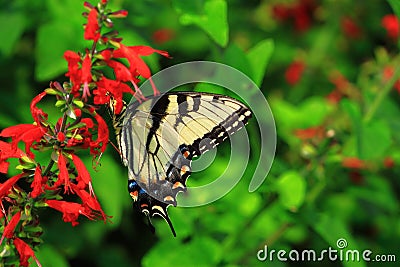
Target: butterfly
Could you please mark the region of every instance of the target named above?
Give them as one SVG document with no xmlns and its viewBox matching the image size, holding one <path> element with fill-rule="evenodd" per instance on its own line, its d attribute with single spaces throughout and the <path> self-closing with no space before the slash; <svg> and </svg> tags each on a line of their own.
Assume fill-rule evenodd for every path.
<svg viewBox="0 0 400 267">
<path fill-rule="evenodd" d="M 147 216 L 151 231 L 156 231 L 150 219 L 156 215 L 161 216 L 168 224 L 174 236 L 177 236 L 167 211 L 169 205 L 177 206 L 176 197 L 178 193 L 186 191 L 186 182 L 191 172 L 191 163 L 192 159 L 215 147 L 246 124 L 252 115 L 250 109 L 239 101 L 227 96 L 215 94 L 192 92 L 173 92 L 149 98 L 141 102 L 137 101 L 128 105 L 124 104 L 124 108 L 120 114 L 116 115 L 112 113 L 113 123 L 123 163 L 128 169 L 128 191 L 138 209 Z"/>
</svg>

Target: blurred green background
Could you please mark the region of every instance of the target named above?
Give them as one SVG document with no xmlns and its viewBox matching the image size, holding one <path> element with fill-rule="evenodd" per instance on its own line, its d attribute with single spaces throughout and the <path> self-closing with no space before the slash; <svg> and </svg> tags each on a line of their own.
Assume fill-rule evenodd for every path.
<svg viewBox="0 0 400 267">
<path fill-rule="evenodd" d="M 339 237 L 347 240 L 347 249 L 370 250 L 376 255 L 396 255 L 397 263 L 329 261 L 326 257 L 322 264 L 328 266 L 398 266 L 400 259 L 400 222 L 399 218 L 400 176 L 400 129 L 399 86 L 387 83 L 390 71 L 398 69 L 398 38 L 389 35 L 381 23 L 385 15 L 400 12 L 400 1 L 304 0 L 260 1 L 228 0 L 139 0 L 135 1 L 111 0 L 108 6 L 114 10 L 123 9 L 130 11 L 127 19 L 113 21 L 127 45 L 147 45 L 170 52 L 171 59 L 153 56 L 146 60 L 154 72 L 175 64 L 195 60 L 208 60 L 224 63 L 241 70 L 258 84 L 270 104 L 277 126 L 277 152 L 271 171 L 262 186 L 254 193 L 247 192 L 259 151 L 258 123 L 251 121 L 247 127 L 253 149 L 246 174 L 228 195 L 209 205 L 193 208 L 168 208 L 178 237 L 173 237 L 165 221 L 156 220 L 156 236 L 150 232 L 143 217 L 134 210 L 127 189 L 127 172 L 111 145 L 96 171 L 91 170 L 96 193 L 107 214 L 113 216 L 111 225 L 80 218 L 80 225 L 74 227 L 62 221 L 61 214 L 55 211 L 39 211 L 44 230 L 43 241 L 37 254 L 43 266 L 317 266 L 322 262 L 286 262 L 277 260 L 261 262 L 257 258 L 257 252 L 264 248 L 287 251 L 313 249 L 319 252 L 330 247 L 336 250 Z M 67 50 L 82 51 L 90 43 L 83 41 L 83 1 L 44 0 L 40 1 L 2 0 L 0 11 L 0 129 L 19 123 L 32 123 L 29 107 L 32 98 L 47 87 L 51 80 L 65 81 L 66 64 L 62 54 Z M 231 151 L 228 143 L 221 146 L 213 163 L 207 170 L 192 174 L 188 186 L 202 185 L 225 170 Z M 51 114 L 58 116 L 52 102 L 45 102 L 41 107 Z M 90 170 L 91 158 L 87 157 L 87 165 Z M 230 94 L 220 88 L 219 93 Z"/>
</svg>

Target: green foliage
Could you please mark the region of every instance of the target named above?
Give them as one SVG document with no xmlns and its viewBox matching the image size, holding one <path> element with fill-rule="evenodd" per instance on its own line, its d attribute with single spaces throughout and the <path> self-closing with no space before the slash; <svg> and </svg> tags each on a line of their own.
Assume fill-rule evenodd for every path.
<svg viewBox="0 0 400 267">
<path fill-rule="evenodd" d="M 173 238 L 165 221 L 155 220 L 156 236 L 149 231 L 144 218 L 134 210 L 127 189 L 127 172 L 111 145 L 97 165 L 88 157 L 85 166 L 96 166 L 91 172 L 95 191 L 106 213 L 112 216 L 112 224 L 95 223 L 84 219 L 75 228 L 61 221 L 61 214 L 50 211 L 43 215 L 44 243 L 36 254 L 44 266 L 292 266 L 292 261 L 259 262 L 256 253 L 266 245 L 271 249 L 297 250 L 314 249 L 319 252 L 330 247 L 337 249 L 337 239 L 344 238 L 349 245 L 345 249 L 371 250 L 374 254 L 395 254 L 398 262 L 400 258 L 399 250 L 400 146 L 400 99 L 398 86 L 400 59 L 397 40 L 389 38 L 380 21 L 387 14 L 400 15 L 400 4 L 397 0 L 356 2 L 352 1 L 314 1 L 314 6 L 308 7 L 306 28 L 298 30 L 294 18 L 278 20 L 274 12 L 279 5 L 292 8 L 305 1 L 227 1 L 223 0 L 123 1 L 110 0 L 110 4 L 129 10 L 129 19 L 117 23 L 125 42 L 134 45 L 147 45 L 170 52 L 171 59 L 151 58 L 148 62 L 154 72 L 178 63 L 194 60 L 208 60 L 227 64 L 245 73 L 259 86 L 271 106 L 277 129 L 277 146 L 275 160 L 266 180 L 257 191 L 250 193 L 248 189 L 257 161 L 260 141 L 256 121 L 252 119 L 247 127 L 252 148 L 249 165 L 242 179 L 226 196 L 205 206 L 192 208 L 170 207 L 169 212 L 178 236 Z M 33 96 L 48 87 L 49 80 L 63 81 L 67 66 L 62 54 L 67 50 L 81 50 L 88 43 L 83 40 L 82 1 L 29 1 L 17 0 L 9 3 L 0 13 L 0 60 L 1 73 L 0 129 L 18 123 L 32 123 L 28 106 Z M 198 186 L 209 182 L 225 170 L 230 154 L 229 144 L 220 147 L 210 168 L 191 175 L 188 186 Z M 300 266 L 376 266 L 370 262 L 326 261 L 320 262 L 295 262 Z M 301 62 L 305 66 L 296 83 L 290 84 L 285 76 L 292 62 Z M 196 84 L 195 91 L 229 94 L 228 90 L 208 84 Z M 358 35 L 345 34 L 344 18 L 350 18 L 361 31 Z M 356 158 L 362 161 L 362 167 L 346 166 L 346 158 Z M 301 137 L 301 130 L 316 131 L 311 137 Z M 50 102 L 41 108 L 52 108 L 48 116 L 57 116 Z M 393 75 L 385 78 L 385 69 L 393 67 Z M 237 84 L 246 94 L 254 96 L 244 85 Z M 332 91 L 340 97 L 332 101 Z M 392 261 L 384 266 L 397 266 Z M 49 158 L 45 153 L 38 158 Z"/>
</svg>

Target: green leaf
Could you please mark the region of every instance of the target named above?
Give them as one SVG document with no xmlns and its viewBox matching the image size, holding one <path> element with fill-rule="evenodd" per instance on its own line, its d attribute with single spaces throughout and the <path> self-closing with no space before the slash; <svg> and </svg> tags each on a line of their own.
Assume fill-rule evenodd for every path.
<svg viewBox="0 0 400 267">
<path fill-rule="evenodd" d="M 253 76 L 253 71 L 252 73 L 251 65 L 246 55 L 241 48 L 234 44 L 230 44 L 227 48 L 224 53 L 223 62 L 228 65 L 242 72 L 248 76 L 251 77 Z"/>
<path fill-rule="evenodd" d="M 112 216 L 112 224 L 107 224 L 111 227 L 118 227 L 122 217 L 123 208 L 127 205 L 124 204 L 129 204 L 131 200 L 126 188 L 128 173 L 121 173 L 121 169 L 116 161 L 108 154 L 104 154 L 101 159 L 101 166 L 97 166 L 96 171 L 92 168 L 92 163 L 91 159 L 87 158 L 84 161 L 89 171 L 92 178 L 93 186 L 94 190 L 105 213 Z"/>
<path fill-rule="evenodd" d="M 347 250 L 358 250 L 360 254 L 360 261 L 349 261 L 344 260 L 340 262 L 346 267 L 351 267 L 355 266 L 362 267 L 366 266 L 364 261 L 362 261 L 362 250 L 360 250 L 357 243 L 350 233 L 346 226 L 344 222 L 336 218 L 334 214 L 323 213 L 318 216 L 312 221 L 310 221 L 310 225 L 329 245 L 333 250 L 341 250 L 344 256 Z M 341 245 L 343 240 L 348 244 L 343 249 L 337 244 Z M 335 254 L 338 255 L 339 253 Z"/>
<path fill-rule="evenodd" d="M 279 178 L 277 183 L 277 187 L 279 194 L 279 199 L 282 205 L 288 209 L 294 211 L 298 210 L 298 209 L 303 203 L 305 198 L 306 188 L 306 183 L 304 178 L 298 173 L 294 171 L 290 171 L 285 173 Z"/>
<path fill-rule="evenodd" d="M 142 266 L 146 267 L 155 266 L 163 267 L 164 266 L 171 266 L 171 262 L 175 266 L 215 266 L 217 262 L 217 254 L 219 250 L 220 244 L 208 237 L 195 236 L 191 241 L 184 243 L 178 243 L 176 239 L 164 239 L 155 245 L 150 252 L 145 255 L 142 261 Z M 175 251 L 179 251 L 179 253 L 164 253 L 167 251 L 171 251 L 172 246 Z M 164 255 L 161 258 L 160 255 Z"/>
<path fill-rule="evenodd" d="M 391 132 L 389 127 L 386 122 L 382 121 L 372 121 L 362 127 L 361 140 L 361 146 L 360 155 L 359 155 L 361 159 L 379 159 L 385 156 L 387 151 L 392 143 Z"/>
<path fill-rule="evenodd" d="M 261 86 L 265 72 L 267 66 L 273 53 L 274 49 L 274 43 L 272 39 L 265 39 L 256 45 L 248 51 L 247 56 L 253 70 L 251 78 L 255 82 L 257 86 Z"/>
<path fill-rule="evenodd" d="M 81 28 L 73 27 L 63 21 L 46 24 L 46 25 L 39 27 L 36 39 L 36 60 L 37 64 L 35 68 L 35 75 L 38 80 L 43 81 L 48 80 L 66 71 L 67 67 L 67 63 L 63 57 L 65 51 L 70 50 L 78 51 L 84 47 L 82 39 L 76 37 L 82 36 L 83 32 Z"/>
<path fill-rule="evenodd" d="M 50 266 L 67 267 L 69 266 L 68 262 L 64 256 L 57 250 L 52 246 L 46 244 L 42 244 L 39 250 L 35 252 L 35 255 L 38 259 L 42 266 Z"/>
<path fill-rule="evenodd" d="M 17 13 L 1 12 L 0 15 L 0 25 L 2 25 L 0 28 L 0 34 L 1 38 L 0 47 L 0 54 L 4 54 L 6 56 L 10 56 L 13 51 L 15 47 L 17 42 L 25 29 L 26 24 L 26 20 L 25 16 L 21 13 Z"/>
<path fill-rule="evenodd" d="M 195 4 L 188 4 L 192 1 L 182 0 L 181 1 L 175 0 L 174 3 L 175 8 L 181 15 L 179 20 L 182 25 L 188 25 L 193 24 L 204 30 L 216 43 L 223 47 L 227 46 L 228 40 L 228 34 L 227 9 L 227 4 L 225 0 L 206 0 L 200 12 L 199 9 Z"/>
</svg>

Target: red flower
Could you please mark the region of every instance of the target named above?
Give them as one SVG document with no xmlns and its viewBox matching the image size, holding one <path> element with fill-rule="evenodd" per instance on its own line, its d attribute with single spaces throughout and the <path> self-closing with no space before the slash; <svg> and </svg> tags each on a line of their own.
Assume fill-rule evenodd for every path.
<svg viewBox="0 0 400 267">
<path fill-rule="evenodd" d="M 83 182 L 83 189 L 87 185 L 91 184 L 91 178 L 89 173 L 84 164 L 80 158 L 74 154 L 72 154 L 72 159 L 78 173 L 77 179 L 78 183 Z"/>
<path fill-rule="evenodd" d="M 72 93 L 76 93 L 79 89 L 81 84 L 80 81 L 80 69 L 79 71 L 80 65 L 78 64 L 82 61 L 81 60 L 80 56 L 76 53 L 72 51 L 67 51 L 64 53 L 64 57 L 67 61 L 68 65 L 68 72 L 64 76 L 69 77 L 73 87 Z"/>
<path fill-rule="evenodd" d="M 292 62 L 285 72 L 285 78 L 288 83 L 293 86 L 294 85 L 299 81 L 303 72 L 305 68 L 305 64 L 303 62 L 299 61 L 295 61 L 293 62 Z"/>
<path fill-rule="evenodd" d="M 93 215 L 91 211 L 80 204 L 65 201 L 53 200 L 45 200 L 46 204 L 52 208 L 63 213 L 63 221 L 66 222 L 71 222 L 72 226 L 75 226 L 79 224 L 79 222 L 77 222 L 79 215 L 83 215 L 92 220 L 94 219 Z"/>
<path fill-rule="evenodd" d="M 354 169 L 361 169 L 365 168 L 365 162 L 355 157 L 347 157 L 349 158 L 344 158 L 342 161 L 342 166 L 347 168 Z"/>
<path fill-rule="evenodd" d="M 386 157 L 384 160 L 383 164 L 385 168 L 393 168 L 395 166 L 395 162 L 394 162 L 393 158 L 390 157 Z"/>
<path fill-rule="evenodd" d="M 343 17 L 341 20 L 341 28 L 343 32 L 347 37 L 351 38 L 356 39 L 360 37 L 362 32 L 360 27 L 356 24 L 352 18 L 348 17 Z"/>
<path fill-rule="evenodd" d="M 128 11 L 124 10 L 120 10 L 113 12 L 109 13 L 109 17 L 112 18 L 123 18 L 127 17 L 128 13 Z"/>
<path fill-rule="evenodd" d="M 400 31 L 399 21 L 397 17 L 398 16 L 396 16 L 392 14 L 388 14 L 390 15 L 386 15 L 383 17 L 381 22 L 383 27 L 386 29 L 388 37 L 393 39 L 397 39 L 399 37 Z"/>
<path fill-rule="evenodd" d="M 41 173 L 41 169 L 39 165 L 37 166 L 36 167 L 33 182 L 32 181 L 31 188 L 33 189 L 31 193 L 31 197 L 34 198 L 38 197 L 38 196 L 44 192 L 43 187 L 43 183 L 42 185 L 43 178 Z"/>
<path fill-rule="evenodd" d="M 71 185 L 74 191 L 81 199 L 83 204 L 82 205 L 93 211 L 96 211 L 101 217 L 105 223 L 108 217 L 104 212 L 101 207 L 100 203 L 98 201 L 95 196 L 82 189 L 80 189 L 77 185 L 73 184 Z"/>
<path fill-rule="evenodd" d="M 28 259 L 32 257 L 35 260 L 37 265 L 40 267 L 41 267 L 41 265 L 35 256 L 34 251 L 30 248 L 28 244 L 27 244 L 22 240 L 18 238 L 15 238 L 13 242 L 20 256 L 20 266 L 28 267 L 29 265 Z"/>
<path fill-rule="evenodd" d="M 84 39 L 89 40 L 93 40 L 96 42 L 99 40 L 100 36 L 100 29 L 99 24 L 97 19 L 98 15 L 98 11 L 94 8 L 92 8 L 88 16 L 88 22 L 85 26 L 84 37 Z"/>
<path fill-rule="evenodd" d="M 100 115 L 96 114 L 95 113 L 95 118 L 97 122 L 97 133 L 98 135 L 96 141 L 92 141 L 90 144 L 90 148 L 91 152 L 92 155 L 96 155 L 98 154 L 97 149 L 101 149 L 100 150 L 102 154 L 105 150 L 109 139 L 109 134 L 108 127 L 104 120 Z"/>
<path fill-rule="evenodd" d="M 57 164 L 59 169 L 59 173 L 57 183 L 56 181 L 57 186 L 63 183 L 64 185 L 64 193 L 66 193 L 71 190 L 70 187 L 70 180 L 65 158 L 60 150 Z"/>
<path fill-rule="evenodd" d="M 94 104 L 109 104 L 111 97 L 116 101 L 115 110 L 114 109 L 115 114 L 119 114 L 121 112 L 123 105 L 123 93 L 129 93 L 133 94 L 132 89 L 127 85 L 119 81 L 112 80 L 102 77 L 102 79 L 96 83 L 98 87 L 94 91 Z"/>
<path fill-rule="evenodd" d="M 41 125 L 41 123 L 43 120 L 47 120 L 48 116 L 48 114 L 44 113 L 43 110 L 36 107 L 37 103 L 40 102 L 43 97 L 46 96 L 46 92 L 44 91 L 35 97 L 31 102 L 30 108 L 32 116 L 37 125 Z"/>
<path fill-rule="evenodd" d="M 296 30 L 301 32 L 306 30 L 310 27 L 313 13 L 316 7 L 313 0 L 300 0 L 296 3 L 292 4 L 276 4 L 273 8 L 273 15 L 277 20 L 282 21 L 289 20 L 289 19 L 293 20 L 294 24 Z"/>
<path fill-rule="evenodd" d="M 329 93 L 326 97 L 326 99 L 327 99 L 329 103 L 336 104 L 340 101 L 342 97 L 342 93 L 335 89 Z"/>
<path fill-rule="evenodd" d="M 320 126 L 315 126 L 317 127 L 312 127 L 304 129 L 296 129 L 295 132 L 296 137 L 300 138 L 298 139 L 304 139 L 302 140 L 316 138 L 320 139 L 324 138 L 325 133 L 324 128 Z"/>
<path fill-rule="evenodd" d="M 9 164 L 6 160 L 10 158 L 22 158 L 25 154 L 24 152 L 17 147 L 15 147 L 10 144 L 0 140 L 0 173 L 7 173 L 8 171 Z"/>
<path fill-rule="evenodd" d="M 392 66 L 387 66 L 385 67 L 384 67 L 382 75 L 383 76 L 383 80 L 384 82 L 388 82 L 392 77 L 394 74 L 394 67 Z M 400 95 L 400 79 L 396 81 L 395 82 L 394 87 L 398 92 Z"/>
<path fill-rule="evenodd" d="M 175 34 L 173 30 L 165 28 L 155 31 L 152 35 L 152 38 L 156 44 L 162 44 L 170 40 L 174 37 Z"/>
<path fill-rule="evenodd" d="M 8 194 L 10 190 L 13 186 L 20 178 L 24 176 L 24 173 L 20 173 L 22 174 L 19 174 L 10 178 L 4 182 L 4 183 L 0 185 L 0 201 Z"/>
<path fill-rule="evenodd" d="M 90 96 L 89 84 L 92 80 L 91 67 L 91 58 L 87 53 L 83 61 L 78 54 L 72 51 L 65 51 L 64 56 L 68 63 L 68 71 L 64 76 L 69 77 L 72 84 L 72 92 L 75 96 L 83 84 L 83 93 L 82 98 L 86 101 L 87 97 Z"/>
<path fill-rule="evenodd" d="M 82 98 L 86 101 L 87 97 L 90 96 L 90 93 L 88 85 L 92 80 L 91 67 L 91 60 L 88 54 L 87 53 L 82 63 L 81 74 L 81 83 L 83 83 L 83 94 Z"/>
<path fill-rule="evenodd" d="M 151 74 L 149 67 L 146 64 L 139 56 L 148 56 L 154 53 L 157 53 L 166 57 L 170 57 L 169 56 L 168 52 L 154 49 L 148 46 L 127 46 L 120 44 L 119 48 L 114 51 L 114 58 L 126 58 L 131 66 L 129 68 L 133 76 L 135 76 L 137 72 L 138 74 L 147 79 L 150 78 Z"/>
<path fill-rule="evenodd" d="M 34 159 L 34 154 L 30 150 L 33 142 L 39 142 L 44 135 L 47 131 L 47 129 L 37 125 L 29 124 L 21 124 L 13 126 L 4 129 L 0 134 L 0 136 L 5 137 L 12 137 L 12 146 L 16 149 L 19 141 L 23 141 L 25 143 L 25 147 L 26 153 L 30 158 Z"/>
<path fill-rule="evenodd" d="M 9 239 L 13 237 L 15 228 L 20 220 L 21 216 L 21 211 L 19 211 L 15 214 L 14 214 L 12 218 L 9 222 L 4 229 L 3 235 L 2 236 L 0 240 L 0 246 L 2 243 L 4 238 L 8 238 Z"/>
</svg>

